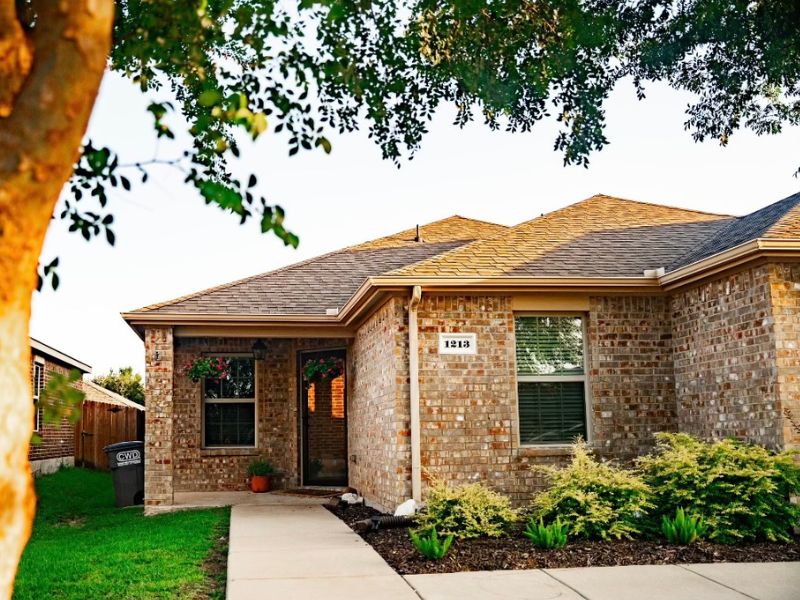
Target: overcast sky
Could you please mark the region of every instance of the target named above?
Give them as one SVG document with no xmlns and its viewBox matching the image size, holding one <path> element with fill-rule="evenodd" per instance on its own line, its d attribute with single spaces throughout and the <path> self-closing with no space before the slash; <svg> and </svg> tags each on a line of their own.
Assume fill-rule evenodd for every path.
<svg viewBox="0 0 800 600">
<path fill-rule="evenodd" d="M 334 149 L 329 156 L 319 150 L 288 157 L 285 139 L 267 133 L 243 152 L 242 168 L 259 176 L 259 191 L 286 209 L 288 226 L 302 238 L 298 250 L 286 248 L 272 235 L 259 235 L 255 222 L 240 226 L 237 219 L 203 203 L 192 188 L 183 185 L 179 173 L 166 167 L 153 172 L 147 186 L 135 186 L 133 193 L 115 192 L 111 197 L 117 243 L 112 249 L 101 239 L 88 243 L 55 220 L 48 233 L 43 260 L 59 255 L 61 287 L 34 294 L 31 335 L 92 365 L 95 375 L 128 364 L 143 373 L 143 344 L 118 313 L 288 264 L 328 251 L 455 214 L 512 225 L 599 193 L 714 212 L 743 215 L 796 192 L 800 184 L 792 175 L 800 163 L 800 129 L 791 129 L 779 136 L 759 137 L 743 131 L 734 135 L 727 149 L 712 141 L 697 145 L 682 128 L 688 96 L 651 84 L 646 101 L 638 102 L 631 86 L 622 84 L 607 102 L 609 147 L 592 156 L 590 168 L 562 166 L 562 156 L 552 149 L 557 129 L 546 122 L 527 135 L 492 132 L 478 124 L 461 131 L 452 124 L 453 108 L 441 108 L 418 155 L 399 169 L 381 159 L 379 150 L 363 132 L 344 136 L 329 135 Z M 151 158 L 156 150 L 145 99 L 131 84 L 115 76 L 106 76 L 89 129 L 90 138 L 119 152 L 122 162 Z M 179 151 L 163 146 L 157 150 L 166 159 Z"/>
</svg>

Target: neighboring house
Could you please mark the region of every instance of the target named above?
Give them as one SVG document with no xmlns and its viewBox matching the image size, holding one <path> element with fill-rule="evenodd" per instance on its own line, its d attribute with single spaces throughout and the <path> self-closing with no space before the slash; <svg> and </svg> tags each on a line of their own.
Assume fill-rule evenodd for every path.
<svg viewBox="0 0 800 600">
<path fill-rule="evenodd" d="M 99 469 L 108 469 L 108 462 L 104 447 L 122 441 L 144 440 L 144 415 L 145 407 L 130 400 L 89 380 L 84 380 L 81 387 L 86 396 L 81 408 L 81 419 L 75 431 L 75 465 Z"/>
<path fill-rule="evenodd" d="M 30 446 L 29 457 L 32 471 L 37 474 L 50 473 L 55 471 L 62 465 L 72 466 L 74 462 L 75 444 L 75 427 L 65 419 L 59 424 L 45 423 L 42 414 L 42 409 L 38 405 L 39 397 L 53 373 L 68 374 L 73 368 L 84 374 L 91 372 L 90 366 L 60 351 L 30 337 L 31 355 L 31 372 L 33 395 L 33 401 L 36 406 L 34 416 L 34 431 L 41 439 L 41 443 Z"/>
<path fill-rule="evenodd" d="M 284 475 L 282 485 L 348 484 L 378 506 L 390 508 L 410 496 L 421 497 L 429 476 L 453 483 L 483 480 L 521 504 L 543 483 L 530 465 L 563 461 L 575 436 L 582 435 L 605 458 L 629 459 L 651 448 L 655 431 L 684 431 L 707 438 L 735 436 L 778 449 L 800 444 L 800 193 L 740 218 L 631 201 L 599 195 L 510 228 L 456 216 L 266 273 L 123 314 L 146 343 L 146 506 L 171 505 L 174 492 L 244 489 L 248 462 L 266 455 Z M 231 380 L 193 384 L 184 371 L 197 355 L 229 357 Z M 307 385 L 300 374 L 308 360 L 344 358 L 345 376 Z"/>
</svg>

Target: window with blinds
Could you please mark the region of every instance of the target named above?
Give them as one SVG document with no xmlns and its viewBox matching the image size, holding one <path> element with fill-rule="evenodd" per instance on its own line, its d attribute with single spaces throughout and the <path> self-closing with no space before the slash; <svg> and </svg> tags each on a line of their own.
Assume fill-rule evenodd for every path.
<svg viewBox="0 0 800 600">
<path fill-rule="evenodd" d="M 586 437 L 586 384 L 584 354 L 584 332 L 583 321 L 580 316 L 525 316 L 515 317 L 518 402 L 520 429 L 520 443 L 524 445 L 570 443 L 578 436 Z"/>
</svg>

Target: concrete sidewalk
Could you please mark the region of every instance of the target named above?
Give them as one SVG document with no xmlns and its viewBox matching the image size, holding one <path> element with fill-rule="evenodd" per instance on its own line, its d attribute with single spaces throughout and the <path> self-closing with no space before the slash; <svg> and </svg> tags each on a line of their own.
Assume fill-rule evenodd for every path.
<svg viewBox="0 0 800 600">
<path fill-rule="evenodd" d="M 515 571 L 497 571 L 405 576 L 423 600 L 545 600 L 549 599 L 580 600 L 800 600 L 800 563 L 796 562 L 778 563 L 729 563 L 576 568 Z"/>
<path fill-rule="evenodd" d="M 266 598 L 345 600 L 368 598 L 391 600 L 420 600 L 412 588 L 365 542 L 346 525 L 323 507 L 318 505 L 275 505 L 271 506 L 239 505 L 232 507 L 228 564 L 227 598 L 231 600 L 248 600 Z"/>
<path fill-rule="evenodd" d="M 730 563 L 474 572 L 401 577 L 365 542 L 346 525 L 319 504 L 236 505 L 232 507 L 229 548 L 227 596 L 229 600 L 246 600 L 266 598 L 345 600 L 551 600 L 800 600 L 800 563 Z"/>
</svg>

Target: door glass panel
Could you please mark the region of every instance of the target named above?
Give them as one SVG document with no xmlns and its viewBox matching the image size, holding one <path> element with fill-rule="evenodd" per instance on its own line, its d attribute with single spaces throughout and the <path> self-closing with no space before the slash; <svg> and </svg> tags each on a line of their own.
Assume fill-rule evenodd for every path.
<svg viewBox="0 0 800 600">
<path fill-rule="evenodd" d="M 305 483 L 312 485 L 347 485 L 347 434 L 345 412 L 345 375 L 340 375 L 332 379 L 320 379 L 313 382 L 304 382 L 305 450 Z"/>
</svg>

